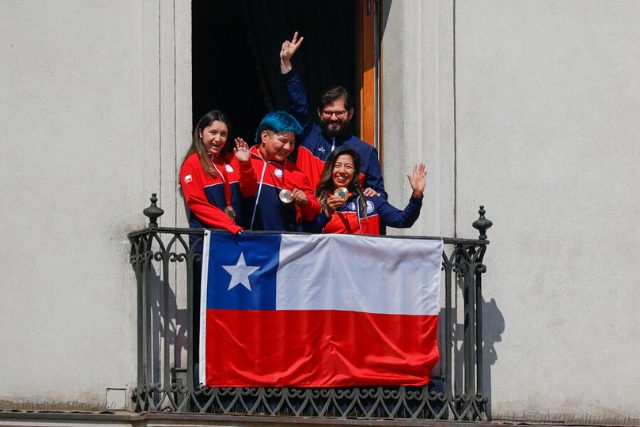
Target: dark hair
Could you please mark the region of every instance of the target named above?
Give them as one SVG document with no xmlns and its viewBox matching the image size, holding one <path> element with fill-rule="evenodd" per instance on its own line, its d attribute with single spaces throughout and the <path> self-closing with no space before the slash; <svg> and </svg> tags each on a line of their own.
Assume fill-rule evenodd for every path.
<svg viewBox="0 0 640 427">
<path fill-rule="evenodd" d="M 192 143 L 183 159 L 182 164 L 193 154 L 197 153 L 204 171 L 212 177 L 216 178 L 218 174 L 210 165 L 210 163 L 204 143 L 201 136 L 202 131 L 216 121 L 220 121 L 230 128 L 228 117 L 218 110 L 212 110 L 204 115 L 198 122 L 193 131 Z M 229 151 L 230 144 L 228 144 L 229 140 L 227 136 L 227 142 L 222 151 Z"/>
<path fill-rule="evenodd" d="M 341 86 L 335 86 L 326 91 L 321 97 L 320 102 L 321 107 L 322 105 L 321 111 L 328 105 L 340 99 L 344 99 L 345 109 L 348 111 L 350 111 L 352 107 L 352 101 L 351 97 L 345 88 Z"/>
<path fill-rule="evenodd" d="M 264 130 L 272 131 L 276 133 L 289 132 L 293 132 L 296 136 L 302 134 L 303 128 L 295 118 L 289 114 L 283 111 L 276 111 L 267 114 L 262 120 L 256 133 L 255 142 L 259 144 L 261 143 L 261 135 Z"/>
<path fill-rule="evenodd" d="M 334 189 L 333 178 L 333 169 L 338 158 L 342 155 L 348 155 L 352 157 L 354 165 L 354 174 L 353 178 L 347 187 L 348 191 L 356 195 L 360 196 L 360 210 L 366 219 L 366 199 L 360 186 L 360 176 L 361 160 L 359 155 L 353 148 L 344 146 L 336 149 L 329 154 L 325 162 L 323 170 L 321 174 L 319 182 L 316 188 L 315 195 L 321 206 L 323 211 L 326 207 L 326 202 L 330 194 L 333 194 Z"/>
</svg>

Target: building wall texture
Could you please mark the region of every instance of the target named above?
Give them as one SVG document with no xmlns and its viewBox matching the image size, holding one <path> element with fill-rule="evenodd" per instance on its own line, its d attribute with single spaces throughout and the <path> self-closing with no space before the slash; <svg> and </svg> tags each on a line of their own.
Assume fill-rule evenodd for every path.
<svg viewBox="0 0 640 427">
<path fill-rule="evenodd" d="M 419 158 L 429 170 L 424 213 L 413 229 L 392 233 L 477 237 L 471 226 L 482 203 L 492 221 L 484 287 L 486 386 L 494 417 L 522 413 L 538 419 L 558 415 L 638 418 L 640 386 L 638 288 L 639 267 L 633 245 L 639 239 L 640 171 L 640 2 L 629 0 L 451 0 L 447 1 L 383 0 L 383 125 L 385 181 L 393 204 L 404 207 L 411 191 L 405 176 Z M 185 225 L 183 206 L 175 175 L 191 134 L 190 2 L 149 0 L 102 2 L 29 0 L 0 2 L 0 234 L 4 242 L 0 249 L 0 325 L 0 402 L 68 402 L 104 406 L 106 388 L 130 388 L 136 383 L 135 280 L 129 263 L 127 233 L 146 225 L 141 214 L 152 191 L 159 194 L 164 226 Z"/>
<path fill-rule="evenodd" d="M 107 388 L 131 388 L 136 382 L 136 330 L 135 279 L 128 261 L 130 247 L 126 234 L 145 225 L 141 211 L 147 206 L 151 191 L 159 194 L 166 212 L 162 225 L 173 226 L 184 218 L 184 207 L 176 192 L 175 166 L 190 140 L 190 2 L 129 1 L 99 2 L 38 0 L 0 3 L 0 233 L 3 243 L 0 249 L 0 322 L 2 329 L 0 336 L 0 402 L 17 402 L 27 406 L 33 402 L 104 407 Z"/>
<path fill-rule="evenodd" d="M 630 1 L 484 1 L 426 2 L 393 0 L 386 8 L 385 46 L 394 46 L 384 50 L 384 141 L 385 183 L 397 206 L 403 204 L 410 191 L 403 175 L 418 158 L 428 163 L 427 212 L 408 234 L 448 235 L 452 229 L 460 237 L 478 236 L 471 226 L 482 203 L 494 225 L 488 232 L 491 243 L 485 259 L 488 269 L 483 282 L 485 323 L 485 373 L 494 417 L 523 416 L 540 420 L 568 414 L 574 416 L 638 418 L 640 410 L 636 397 L 640 391 L 638 284 L 640 269 L 634 247 L 640 236 L 640 167 L 640 2 Z"/>
</svg>

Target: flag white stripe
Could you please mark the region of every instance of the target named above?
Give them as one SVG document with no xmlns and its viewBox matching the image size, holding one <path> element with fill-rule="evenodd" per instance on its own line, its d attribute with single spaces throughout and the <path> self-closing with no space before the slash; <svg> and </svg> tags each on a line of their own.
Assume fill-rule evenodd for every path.
<svg viewBox="0 0 640 427">
<path fill-rule="evenodd" d="M 208 273 L 210 241 L 211 230 L 205 230 L 205 235 L 203 240 L 202 269 L 201 281 L 200 322 L 200 327 L 199 344 L 199 381 L 202 383 L 206 377 L 205 375 L 206 357 L 206 325 L 207 303 L 207 293 Z M 194 298 L 198 297 L 194 294 Z"/>
<path fill-rule="evenodd" d="M 341 235 L 282 235 L 276 291 L 276 310 L 337 310 L 384 314 L 437 315 L 439 311 L 439 290 L 443 240 L 378 238 L 363 236 Z"/>
</svg>

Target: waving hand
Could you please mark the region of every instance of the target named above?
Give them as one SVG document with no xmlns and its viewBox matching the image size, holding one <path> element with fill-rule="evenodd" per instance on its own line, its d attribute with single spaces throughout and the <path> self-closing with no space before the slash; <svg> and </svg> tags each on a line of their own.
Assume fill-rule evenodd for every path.
<svg viewBox="0 0 640 427">
<path fill-rule="evenodd" d="M 407 179 L 408 178 L 413 191 L 414 195 L 422 195 L 426 184 L 426 178 L 427 172 L 426 172 L 424 164 L 420 163 L 419 165 L 415 164 L 413 170 L 413 176 L 407 175 Z"/>
<path fill-rule="evenodd" d="M 236 146 L 234 149 L 234 153 L 239 162 L 246 162 L 250 160 L 250 153 L 248 145 L 242 138 L 236 138 L 235 141 Z"/>
</svg>

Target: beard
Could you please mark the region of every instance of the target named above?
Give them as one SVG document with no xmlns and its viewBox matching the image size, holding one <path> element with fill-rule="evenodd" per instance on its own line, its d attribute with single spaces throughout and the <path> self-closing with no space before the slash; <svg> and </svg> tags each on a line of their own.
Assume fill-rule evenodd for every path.
<svg viewBox="0 0 640 427">
<path fill-rule="evenodd" d="M 324 121 L 320 121 L 320 125 L 322 130 L 322 133 L 329 138 L 342 137 L 347 137 L 350 133 L 350 120 L 348 119 L 343 122 L 338 121 L 340 120 L 326 122 Z M 339 127 L 330 128 L 329 125 L 332 124 L 339 124 Z"/>
</svg>

